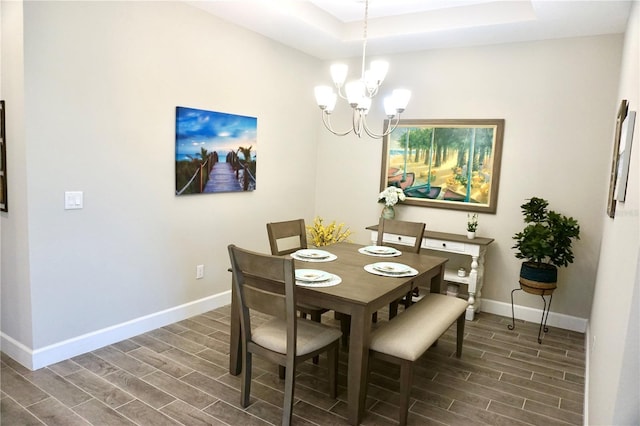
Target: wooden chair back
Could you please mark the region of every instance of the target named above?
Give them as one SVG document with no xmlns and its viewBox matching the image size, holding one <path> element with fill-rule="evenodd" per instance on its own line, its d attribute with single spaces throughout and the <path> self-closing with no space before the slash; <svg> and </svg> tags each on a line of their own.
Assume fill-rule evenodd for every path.
<svg viewBox="0 0 640 426">
<path fill-rule="evenodd" d="M 251 310 L 283 319 L 287 322 L 287 347 L 295 347 L 296 329 L 295 270 L 293 260 L 275 256 L 257 253 L 240 248 L 234 245 L 228 247 L 231 263 L 234 289 L 238 299 L 240 311 L 241 328 L 244 341 L 251 342 Z"/>
<path fill-rule="evenodd" d="M 267 231 L 272 255 L 280 256 L 292 253 L 300 249 L 307 249 L 307 244 L 306 229 L 304 219 L 297 219 L 288 221 L 267 223 Z M 291 243 L 293 245 L 281 249 L 279 243 L 284 239 L 294 239 Z"/>
<path fill-rule="evenodd" d="M 381 217 L 378 226 L 377 245 L 385 245 L 394 247 L 399 250 L 408 252 L 419 253 L 425 228 L 425 223 L 385 219 Z M 391 234 L 416 238 L 413 247 L 411 247 L 406 245 L 393 243 L 388 241 L 383 241 L 384 234 Z"/>
</svg>

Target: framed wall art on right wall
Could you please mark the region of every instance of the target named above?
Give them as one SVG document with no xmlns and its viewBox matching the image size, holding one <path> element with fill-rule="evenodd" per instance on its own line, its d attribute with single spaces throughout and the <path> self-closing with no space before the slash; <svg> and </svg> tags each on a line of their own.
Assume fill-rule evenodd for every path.
<svg viewBox="0 0 640 426">
<path fill-rule="evenodd" d="M 8 212 L 7 189 L 6 145 L 5 128 L 5 101 L 0 99 L 0 211 Z"/>
<path fill-rule="evenodd" d="M 635 111 L 629 111 L 621 126 L 620 143 L 618 153 L 618 166 L 616 188 L 615 199 L 620 202 L 624 202 L 626 197 L 626 193 L 629 170 L 630 156 L 632 145 L 636 113 Z"/>
<path fill-rule="evenodd" d="M 612 159 L 607 206 L 607 215 L 611 218 L 615 218 L 616 202 L 616 186 L 618 179 L 618 167 L 620 151 L 620 141 L 622 129 L 622 125 L 628 113 L 628 100 L 622 100 L 620 104 L 616 118 L 616 121 Z"/>
</svg>

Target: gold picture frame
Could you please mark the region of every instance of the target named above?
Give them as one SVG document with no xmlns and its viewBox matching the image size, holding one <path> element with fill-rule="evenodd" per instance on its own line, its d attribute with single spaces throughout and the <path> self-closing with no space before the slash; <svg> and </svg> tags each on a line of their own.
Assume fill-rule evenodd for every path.
<svg viewBox="0 0 640 426">
<path fill-rule="evenodd" d="M 401 120 L 393 131 L 383 139 L 380 186 L 381 190 L 389 186 L 395 186 L 402 189 L 406 197 L 403 204 L 486 213 L 495 213 L 497 205 L 501 159 L 505 119 L 445 119 L 439 120 L 419 119 L 417 120 Z M 390 124 L 385 121 L 385 129 Z"/>
</svg>

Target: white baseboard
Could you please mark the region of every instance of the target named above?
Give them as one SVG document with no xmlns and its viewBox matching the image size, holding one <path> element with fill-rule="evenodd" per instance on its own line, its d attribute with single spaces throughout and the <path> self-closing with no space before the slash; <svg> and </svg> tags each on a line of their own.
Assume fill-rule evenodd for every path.
<svg viewBox="0 0 640 426">
<path fill-rule="evenodd" d="M 568 330 L 584 333 L 586 332 L 588 320 L 587 319 L 556 313 L 552 311 L 548 314 L 547 325 Z M 507 317 L 512 317 L 511 304 L 487 299 L 482 299 L 480 311 Z M 539 324 L 541 320 L 542 310 L 518 305 L 514 305 L 514 317 L 518 319 Z"/>
<path fill-rule="evenodd" d="M 60 342 L 35 350 L 27 347 L 4 333 L 0 334 L 0 347 L 5 354 L 31 370 L 35 370 L 91 351 L 155 329 L 208 311 L 231 303 L 231 290 L 132 320 Z M 555 327 L 580 332 L 586 332 L 588 320 L 581 318 L 550 312 L 547 324 Z M 511 318 L 511 304 L 487 299 L 482 299 L 481 311 Z M 540 322 L 542 310 L 518 305 L 514 305 L 515 318 L 536 323 Z"/>
<path fill-rule="evenodd" d="M 31 370 L 35 370 L 94 350 L 123 340 L 188 318 L 231 303 L 231 290 L 224 292 L 145 316 L 53 344 L 36 350 L 29 348 L 4 333 L 0 334 L 0 346 L 5 354 Z"/>
</svg>

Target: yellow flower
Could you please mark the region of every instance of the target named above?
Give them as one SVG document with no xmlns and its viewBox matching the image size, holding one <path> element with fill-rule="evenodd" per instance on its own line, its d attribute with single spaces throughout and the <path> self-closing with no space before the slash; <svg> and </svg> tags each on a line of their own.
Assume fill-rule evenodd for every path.
<svg viewBox="0 0 640 426">
<path fill-rule="evenodd" d="M 348 238 L 352 233 L 350 229 L 345 227 L 344 222 L 337 225 L 335 221 L 331 222 L 328 226 L 323 225 L 323 219 L 320 217 L 315 217 L 314 220 L 313 225 L 306 226 L 307 229 L 308 239 L 314 246 L 318 247 L 325 246 L 344 241 L 349 241 Z"/>
</svg>

